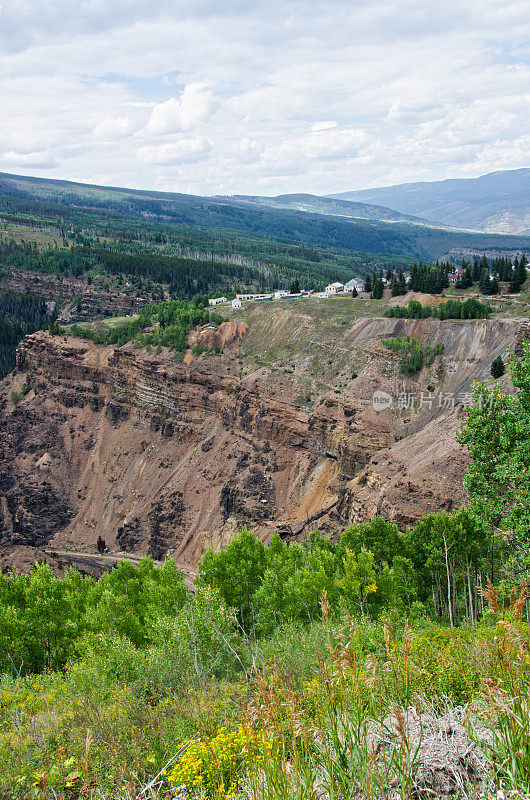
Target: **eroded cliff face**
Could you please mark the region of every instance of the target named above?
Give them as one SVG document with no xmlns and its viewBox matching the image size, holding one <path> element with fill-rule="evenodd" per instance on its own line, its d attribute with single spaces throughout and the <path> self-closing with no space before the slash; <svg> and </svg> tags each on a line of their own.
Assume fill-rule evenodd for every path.
<svg viewBox="0 0 530 800">
<path fill-rule="evenodd" d="M 337 502 L 339 485 L 392 438 L 390 419 L 367 427 L 361 408 L 331 398 L 311 414 L 294 406 L 288 397 L 264 397 L 254 383 L 201 360 L 189 365 L 174 362 L 167 356 L 151 356 L 143 351 L 99 347 L 87 342 L 39 333 L 25 339 L 18 352 L 17 379 L 31 390 L 13 410 L 7 400 L 2 417 L 3 440 L 0 449 L 2 476 L 0 480 L 2 543 L 35 546 L 86 545 L 102 535 L 113 548 L 129 551 L 146 551 L 158 558 L 171 547 L 177 558 L 198 557 L 197 535 L 220 533 L 229 517 L 265 532 L 289 518 L 303 528 L 305 521 Z"/>
<path fill-rule="evenodd" d="M 380 388 L 396 398 L 402 387 L 393 355 L 381 345 L 381 336 L 410 334 L 427 343 L 445 342 L 444 365 L 432 379 L 448 393 L 469 390 L 473 377 L 485 377 L 492 359 L 517 340 L 518 323 L 486 321 L 453 324 L 445 321 L 355 320 L 343 335 L 342 346 L 349 359 L 333 384 L 305 404 L 300 398 L 308 380 L 302 352 L 293 353 L 289 369 L 280 369 L 279 363 L 249 366 L 249 357 L 240 355 L 248 334 L 245 323 L 228 322 L 215 331 L 208 327 L 191 335 L 194 340 L 218 345 L 220 355 L 176 362 L 170 353 L 98 346 L 86 341 L 40 333 L 27 337 L 19 348 L 16 372 L 2 383 L 0 462 L 0 544 L 4 547 L 85 549 L 101 535 L 113 551 L 148 552 L 157 559 L 170 550 L 179 563 L 194 565 L 206 546 L 223 547 L 242 524 L 247 524 L 265 539 L 277 528 L 284 537 L 303 536 L 317 527 L 334 537 L 348 524 L 380 513 L 403 527 L 427 511 L 459 506 L 464 497 L 461 481 L 466 455 L 455 443 L 454 434 L 462 419 L 462 411 L 423 407 L 412 412 L 393 406 L 380 412 L 373 409 L 372 392 Z M 29 390 L 16 406 L 10 398 L 23 384 Z M 359 374 L 351 369 L 362 362 Z"/>
</svg>

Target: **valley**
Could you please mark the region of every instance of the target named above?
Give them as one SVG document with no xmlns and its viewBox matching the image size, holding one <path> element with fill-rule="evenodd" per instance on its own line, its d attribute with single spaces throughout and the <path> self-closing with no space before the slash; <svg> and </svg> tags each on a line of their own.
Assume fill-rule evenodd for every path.
<svg viewBox="0 0 530 800">
<path fill-rule="evenodd" d="M 457 509 L 466 499 L 462 482 L 467 456 L 454 441 L 475 379 L 488 379 L 491 362 L 526 336 L 527 288 L 511 294 L 507 283 L 493 299 L 490 317 L 482 320 L 388 319 L 387 309 L 414 299 L 437 306 L 443 298 L 412 292 L 394 297 L 388 287 L 379 301 L 368 296 L 306 297 L 294 302 L 222 304 L 206 324 L 208 297 L 297 286 L 315 292 L 333 281 L 410 269 L 414 258 L 436 254 L 486 252 L 492 262 L 498 253 L 517 253 L 528 244 L 523 237 L 475 235 L 435 226 L 379 206 L 303 195 L 211 198 L 93 186 L 3 174 L 0 178 L 0 290 L 6 312 L 0 326 L 3 374 L 16 369 L 1 382 L 0 422 L 6 433 L 0 448 L 0 557 L 2 565 L 29 566 L 41 557 L 63 570 L 65 550 L 91 553 L 100 534 L 112 553 L 149 554 L 157 560 L 169 554 L 191 573 L 208 547 L 224 547 L 245 524 L 266 543 L 277 529 L 286 541 L 303 540 L 316 528 L 335 540 L 345 526 L 381 515 L 405 530 L 429 511 Z M 421 349 L 441 349 L 417 374 L 402 375 L 399 355 L 385 347 L 385 339 L 414 340 Z M 194 320 L 174 329 L 158 321 L 158 303 L 195 303 Z M 476 292 L 449 286 L 445 298 L 465 300 Z M 386 409 L 373 409 L 376 391 L 392 399 Z M 54 563 L 53 549 L 64 554 Z"/>
<path fill-rule="evenodd" d="M 1 541 L 2 559 L 16 564 L 19 547 L 27 563 L 29 547 L 37 557 L 44 548 L 65 550 L 94 552 L 97 535 L 103 536 L 111 552 L 148 553 L 157 560 L 168 554 L 191 571 L 207 547 L 221 548 L 246 524 L 266 542 L 277 529 L 286 541 L 306 537 L 315 527 L 333 539 L 350 523 L 368 520 L 378 514 L 405 529 L 429 511 L 458 508 L 465 500 L 462 478 L 467 456 L 454 439 L 474 380 L 487 380 L 492 359 L 517 345 L 526 330 L 523 320 L 503 316 L 484 320 L 390 319 L 367 312 L 366 301 L 338 297 L 327 300 L 307 299 L 298 303 L 245 304 L 243 309 L 226 309 L 227 322 L 192 330 L 182 361 L 165 348 L 110 347 L 65 334 L 34 333 L 19 346 L 15 372 L 1 383 Z M 411 379 L 399 374 L 397 357 L 384 347 L 385 338 L 410 336 L 423 344 L 443 344 L 443 356 Z M 391 408 L 374 411 L 373 394 L 381 390 L 394 399 Z M 399 399 L 415 395 L 415 409 Z"/>
</svg>

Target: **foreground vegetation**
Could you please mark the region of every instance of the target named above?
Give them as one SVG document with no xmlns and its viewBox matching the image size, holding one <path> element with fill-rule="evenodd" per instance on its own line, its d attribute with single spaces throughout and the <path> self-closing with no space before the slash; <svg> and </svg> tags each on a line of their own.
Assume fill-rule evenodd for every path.
<svg viewBox="0 0 530 800">
<path fill-rule="evenodd" d="M 204 588 L 182 605 L 175 617 L 150 618 L 143 645 L 136 645 L 123 633 L 93 633 L 78 642 L 78 654 L 63 670 L 16 678 L 5 675 L 0 687 L 0 785 L 5 798 L 49 797 L 266 798 L 328 798 L 432 796 L 433 777 L 428 750 L 433 737 L 443 740 L 444 724 L 466 744 L 446 766 L 452 789 L 473 798 L 478 790 L 489 796 L 496 785 L 519 790 L 522 797 L 530 788 L 528 753 L 528 634 L 522 620 L 524 597 L 518 598 L 506 612 L 499 609 L 493 591 L 484 621 L 473 628 L 451 629 L 422 617 L 408 624 L 396 612 L 375 619 L 334 616 L 324 594 L 321 614 L 309 624 L 295 621 L 278 625 L 270 636 L 254 637 L 243 632 L 235 613 L 228 611 L 217 593 Z M 440 744 L 442 757 L 450 757 Z"/>
</svg>

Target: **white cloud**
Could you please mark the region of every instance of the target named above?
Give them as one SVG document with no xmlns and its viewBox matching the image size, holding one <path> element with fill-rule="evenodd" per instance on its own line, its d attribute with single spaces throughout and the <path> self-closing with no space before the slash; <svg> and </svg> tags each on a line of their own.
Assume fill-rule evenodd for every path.
<svg viewBox="0 0 530 800">
<path fill-rule="evenodd" d="M 10 168 L 25 167 L 29 167 L 37 169 L 50 169 L 58 165 L 58 161 L 48 153 L 40 151 L 28 152 L 8 151 L 0 154 L 0 163 Z"/>
<path fill-rule="evenodd" d="M 169 164 L 194 163 L 205 156 L 211 149 L 211 143 L 204 137 L 198 137 L 189 139 L 182 139 L 160 145 L 155 145 L 145 146 L 137 150 L 137 156 L 139 160 L 147 164 Z"/>
<path fill-rule="evenodd" d="M 4 170 L 86 181 L 214 194 L 301 191 L 323 193 L 410 180 L 463 176 L 530 164 L 530 17 L 524 0 L 379 0 L 227 0 L 221 5 L 215 0 L 157 0 L 149 5 L 140 0 L 46 0 L 44 14 L 42 0 L 0 3 L 0 162 Z"/>
<path fill-rule="evenodd" d="M 172 98 L 155 106 L 152 111 L 144 132 L 150 134 L 167 134 L 179 131 L 187 131 L 193 128 L 206 119 L 214 107 L 213 95 L 206 85 L 201 83 L 189 83 L 184 90 L 179 98 Z"/>
<path fill-rule="evenodd" d="M 324 131 L 329 129 L 336 128 L 338 124 L 336 121 L 317 121 L 312 125 L 311 130 L 314 132 Z"/>
<path fill-rule="evenodd" d="M 126 136 L 130 133 L 133 127 L 131 119 L 126 116 L 121 116 L 116 118 L 106 118 L 100 121 L 95 127 L 93 131 L 94 138 L 99 139 L 114 139 Z"/>
</svg>

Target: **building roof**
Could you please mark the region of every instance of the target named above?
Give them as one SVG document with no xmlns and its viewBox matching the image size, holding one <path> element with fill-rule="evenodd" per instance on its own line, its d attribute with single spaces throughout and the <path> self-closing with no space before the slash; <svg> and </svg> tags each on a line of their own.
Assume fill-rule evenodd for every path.
<svg viewBox="0 0 530 800">
<path fill-rule="evenodd" d="M 355 286 L 364 285 L 364 281 L 360 278 L 354 278 L 350 280 L 345 284 L 346 287 L 351 286 Z"/>
</svg>

